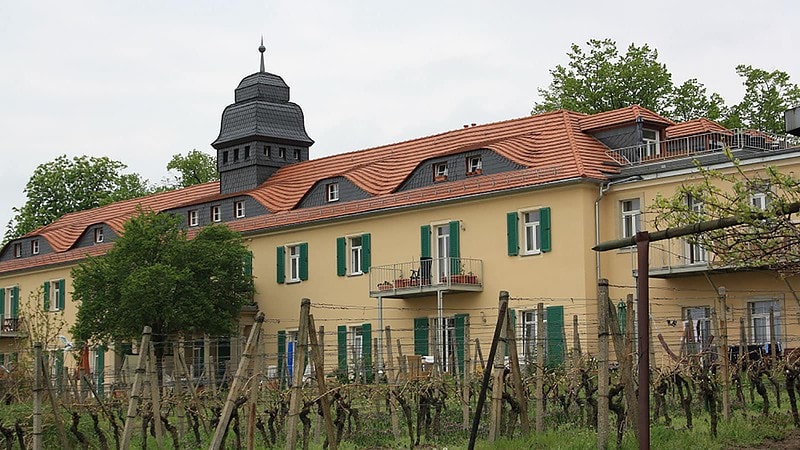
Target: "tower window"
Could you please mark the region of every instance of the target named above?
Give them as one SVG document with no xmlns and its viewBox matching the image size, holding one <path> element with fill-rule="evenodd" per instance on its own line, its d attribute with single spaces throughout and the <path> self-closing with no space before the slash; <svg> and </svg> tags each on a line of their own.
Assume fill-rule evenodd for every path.
<svg viewBox="0 0 800 450">
<path fill-rule="evenodd" d="M 339 187 L 338 183 L 331 183 L 326 185 L 327 199 L 328 202 L 334 202 L 339 200 Z"/>
<path fill-rule="evenodd" d="M 239 149 L 237 148 L 236 147 L 233 151 L 233 161 L 235 162 L 239 160 Z"/>
<path fill-rule="evenodd" d="M 227 164 L 229 159 L 229 154 L 227 150 L 225 152 L 224 150 L 222 155 L 223 163 L 223 164 Z"/>
<path fill-rule="evenodd" d="M 35 239 L 31 241 L 31 254 L 35 255 L 39 253 L 39 240 L 37 239 Z"/>
<path fill-rule="evenodd" d="M 244 159 L 249 159 L 250 155 L 250 146 L 245 146 L 244 149 Z"/>
<path fill-rule="evenodd" d="M 301 158 L 301 150 L 299 149 L 294 149 L 294 159 L 296 160 L 300 160 Z"/>
<path fill-rule="evenodd" d="M 280 147 L 278 151 L 278 158 L 283 159 L 287 158 L 286 157 L 286 149 L 282 147 Z"/>
<path fill-rule="evenodd" d="M 271 146 L 267 145 L 264 148 L 264 155 L 268 157 L 270 157 L 271 151 Z"/>
</svg>

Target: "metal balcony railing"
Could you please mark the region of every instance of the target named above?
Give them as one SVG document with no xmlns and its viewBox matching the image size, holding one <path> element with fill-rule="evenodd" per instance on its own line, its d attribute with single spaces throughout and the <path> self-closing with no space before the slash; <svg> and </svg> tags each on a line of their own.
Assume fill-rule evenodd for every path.
<svg viewBox="0 0 800 450">
<path fill-rule="evenodd" d="M 482 260 L 462 257 L 448 257 L 444 258 L 425 258 L 415 261 L 370 267 L 370 296 L 375 297 L 407 296 L 439 290 L 454 291 L 479 291 L 483 289 L 483 269 Z"/>
<path fill-rule="evenodd" d="M 669 159 L 692 156 L 722 151 L 726 148 L 737 149 L 749 149 L 761 151 L 776 150 L 800 146 L 800 138 L 788 135 L 784 136 L 779 136 L 752 130 L 737 129 L 729 132 L 713 132 L 655 142 L 644 143 L 639 145 L 610 150 L 606 153 L 623 166 L 634 166 Z"/>
<path fill-rule="evenodd" d="M 650 243 L 649 258 L 649 273 L 651 277 L 664 277 L 677 276 L 683 274 L 698 273 L 710 270 L 714 255 L 698 244 L 693 244 L 684 239 L 674 238 Z M 631 266 L 635 272 L 637 265 L 636 251 L 631 253 Z"/>
<path fill-rule="evenodd" d="M 0 322 L 0 334 L 14 334 L 22 330 L 22 319 L 17 317 L 18 318 L 12 318 L 4 317 Z"/>
</svg>

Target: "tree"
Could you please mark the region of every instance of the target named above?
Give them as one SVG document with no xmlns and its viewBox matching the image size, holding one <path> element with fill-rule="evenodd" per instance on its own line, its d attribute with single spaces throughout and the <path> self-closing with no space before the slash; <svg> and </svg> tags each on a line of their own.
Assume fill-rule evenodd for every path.
<svg viewBox="0 0 800 450">
<path fill-rule="evenodd" d="M 178 188 L 182 188 L 197 184 L 218 180 L 219 178 L 217 167 L 216 159 L 210 155 L 196 150 L 189 151 L 185 157 L 180 154 L 173 155 L 171 160 L 167 166 L 167 170 L 175 170 L 179 173 L 175 178 L 174 182 L 168 183 Z"/>
<path fill-rule="evenodd" d="M 713 265 L 735 268 L 764 268 L 776 271 L 785 276 L 800 274 L 800 226 L 787 211 L 790 204 L 800 201 L 800 181 L 770 166 L 756 171 L 744 171 L 731 152 L 726 151 L 734 166 L 731 171 L 712 170 L 698 165 L 699 179 L 694 183 L 683 184 L 671 197 L 658 195 L 650 209 L 655 216 L 654 225 L 658 229 L 697 223 L 702 221 L 733 217 L 739 219 L 740 225 L 698 234 L 689 239 L 690 243 L 698 244 L 714 255 Z"/>
<path fill-rule="evenodd" d="M 686 121 L 696 119 L 701 117 L 716 121 L 720 120 L 722 116 L 728 112 L 723 99 L 719 94 L 713 93 L 709 96 L 704 85 L 693 77 L 676 87 L 673 91 L 670 103 L 670 118 L 676 121 Z"/>
<path fill-rule="evenodd" d="M 785 134 L 785 127 L 783 115 L 785 110 L 800 105 L 800 88 L 797 84 L 791 83 L 789 75 L 785 72 L 778 70 L 770 72 L 747 65 L 738 65 L 736 69 L 737 74 L 744 78 L 745 93 L 742 101 L 734 107 L 732 113 L 724 124 L 730 128 L 746 127 L 778 134 Z"/>
<path fill-rule="evenodd" d="M 562 108 L 590 114 L 611 110 L 637 104 L 662 114 L 667 112 L 669 102 L 673 89 L 671 75 L 666 66 L 658 61 L 658 52 L 645 44 L 638 47 L 632 43 L 624 55 L 620 55 L 615 42 L 609 39 L 603 40 L 591 40 L 587 42 L 588 52 L 574 43 L 568 55 L 570 61 L 567 67 L 560 65 L 550 71 L 553 80 L 548 88 L 538 90 L 544 101 L 535 104 L 532 113 L 538 113 Z"/>
<path fill-rule="evenodd" d="M 73 300 L 81 303 L 72 332 L 77 341 L 98 343 L 127 342 L 140 337 L 144 326 L 151 326 L 159 365 L 163 354 L 163 342 L 171 335 L 201 333 L 220 335 L 233 332 L 241 307 L 252 300 L 254 290 L 249 268 L 250 254 L 239 235 L 223 225 L 213 225 L 203 228 L 191 240 L 180 226 L 180 218 L 168 213 L 141 212 L 125 223 L 124 232 L 109 252 L 103 256 L 89 258 L 73 270 Z"/>
<path fill-rule="evenodd" d="M 136 174 L 122 174 L 126 167 L 123 163 L 104 157 L 96 157 L 80 156 L 69 159 L 65 154 L 52 161 L 40 165 L 35 169 L 24 190 L 27 198 L 23 207 L 13 208 L 15 215 L 7 225 L 5 240 L 21 236 L 39 227 L 50 223 L 64 214 L 96 207 L 119 200 L 138 197 L 148 194 L 151 190 L 146 181 Z"/>
</svg>

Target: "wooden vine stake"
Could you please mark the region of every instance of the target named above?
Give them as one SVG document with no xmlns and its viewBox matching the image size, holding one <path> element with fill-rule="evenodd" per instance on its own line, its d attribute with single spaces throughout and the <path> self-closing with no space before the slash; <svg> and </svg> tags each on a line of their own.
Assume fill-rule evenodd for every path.
<svg viewBox="0 0 800 450">
<path fill-rule="evenodd" d="M 545 346 L 544 311 L 544 303 L 538 303 L 537 308 L 537 335 L 536 339 L 537 345 L 536 384 L 536 397 L 537 401 L 535 415 L 536 413 L 535 422 L 536 432 L 541 434 L 544 430 L 544 416 L 545 412 L 544 391 Z"/>
<path fill-rule="evenodd" d="M 528 409 L 524 386 L 523 385 L 516 343 L 515 330 L 515 325 L 511 316 L 511 310 L 509 309 L 506 314 L 507 326 L 506 332 L 511 372 L 512 382 L 516 398 L 519 403 L 520 413 L 520 422 L 523 435 L 527 435 L 529 431 Z"/>
<path fill-rule="evenodd" d="M 121 442 L 121 450 L 128 450 L 131 438 L 134 427 L 134 421 L 136 416 L 136 412 L 141 401 L 143 377 L 149 353 L 150 341 L 152 330 L 150 326 L 145 326 L 143 332 L 141 343 L 139 349 L 139 360 L 135 372 L 134 381 L 131 390 L 130 397 L 123 434 Z"/>
<path fill-rule="evenodd" d="M 235 403 L 246 380 L 246 372 L 251 363 L 253 356 L 253 352 L 257 345 L 264 320 L 264 316 L 263 312 L 259 312 L 255 318 L 255 322 L 252 328 L 246 344 L 244 353 L 240 360 L 224 406 L 209 449 L 216 450 L 220 448 L 222 443 L 223 437 L 230 421 L 233 411 L 236 406 Z"/>
<path fill-rule="evenodd" d="M 301 301 L 300 319 L 299 321 L 298 340 L 294 352 L 294 359 L 293 378 L 290 393 L 290 400 L 286 432 L 286 448 L 295 449 L 297 440 L 297 423 L 302 401 L 302 383 L 304 372 L 304 366 L 306 354 L 306 348 L 308 340 L 308 319 L 311 301 L 304 297 Z"/>
<path fill-rule="evenodd" d="M 33 389 L 33 448 L 36 450 L 41 450 L 42 446 L 42 400 L 41 387 L 42 381 L 41 379 L 43 374 L 39 362 L 42 357 L 42 343 L 37 341 L 34 345 L 34 358 L 35 362 L 34 366 Z M 60 414 L 57 410 L 53 414 Z"/>
<path fill-rule="evenodd" d="M 324 362 L 322 358 L 322 352 L 317 338 L 313 315 L 307 314 L 308 326 L 308 336 L 310 340 L 310 344 L 311 359 L 314 364 L 314 374 L 316 379 L 320 403 L 326 430 L 326 434 L 328 443 L 327 448 L 332 450 L 336 450 L 337 446 L 337 441 L 330 410 L 330 403 L 327 392 L 324 371 Z"/>
<path fill-rule="evenodd" d="M 609 346 L 609 339 L 607 319 L 609 310 L 607 306 L 609 299 L 608 279 L 600 279 L 598 282 L 598 297 L 597 301 L 598 317 L 598 327 L 597 331 L 598 339 L 598 397 L 597 420 L 597 446 L 598 450 L 604 450 L 608 448 L 609 438 Z M 537 404 L 537 432 L 539 431 L 538 406 Z"/>
<path fill-rule="evenodd" d="M 161 419 L 160 396 L 160 391 L 158 383 L 158 370 L 156 362 L 154 346 L 151 340 L 149 348 L 149 353 L 147 361 L 148 372 L 150 379 L 150 391 L 154 426 L 158 448 L 164 448 L 164 431 Z"/>
<path fill-rule="evenodd" d="M 730 417 L 730 400 L 729 396 L 730 392 L 729 362 L 727 317 L 727 296 L 725 287 L 720 287 L 718 291 L 721 309 L 718 316 L 719 320 L 719 325 L 722 342 L 721 366 L 723 387 L 722 397 L 723 405 L 723 415 L 727 421 Z"/>
<path fill-rule="evenodd" d="M 504 360 L 507 347 L 506 340 L 508 323 L 506 309 L 498 319 L 501 326 L 500 336 L 497 343 L 498 351 L 494 356 L 493 360 L 489 362 L 493 364 L 492 375 L 492 402 L 490 412 L 489 442 L 493 442 L 499 438 L 501 433 L 502 413 L 502 395 L 504 391 L 504 375 L 505 369 Z M 501 291 L 499 300 L 500 304 L 508 304 L 508 291 Z"/>
</svg>

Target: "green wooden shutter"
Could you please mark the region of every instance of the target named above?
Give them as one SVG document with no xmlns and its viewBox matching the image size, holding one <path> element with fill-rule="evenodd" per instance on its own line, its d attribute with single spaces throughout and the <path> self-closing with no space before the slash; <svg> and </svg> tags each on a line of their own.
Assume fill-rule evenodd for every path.
<svg viewBox="0 0 800 450">
<path fill-rule="evenodd" d="M 57 304 L 57 309 L 64 311 L 65 305 L 65 281 L 66 280 L 62 279 L 57 281 L 59 290 L 58 297 L 56 300 Z"/>
<path fill-rule="evenodd" d="M 547 326 L 546 325 L 547 334 L 547 342 L 546 363 L 547 367 L 557 367 L 564 363 L 564 351 L 565 347 L 564 338 L 564 333 L 563 306 L 550 306 L 546 308 Z"/>
<path fill-rule="evenodd" d="M 552 247 L 551 230 L 551 215 L 549 206 L 541 209 L 540 210 L 541 248 L 541 252 L 550 252 Z"/>
<path fill-rule="evenodd" d="M 429 355 L 429 321 L 427 317 L 414 318 L 414 355 Z"/>
<path fill-rule="evenodd" d="M 301 243 L 299 246 L 300 255 L 299 270 L 299 276 L 302 281 L 308 280 L 308 243 Z"/>
<path fill-rule="evenodd" d="M 343 237 L 338 237 L 336 240 L 336 264 L 337 276 L 346 276 L 346 239 Z"/>
<path fill-rule="evenodd" d="M 20 287 L 16 286 L 12 288 L 11 294 L 10 305 L 11 318 L 18 319 L 19 305 L 19 288 Z"/>
<path fill-rule="evenodd" d="M 105 346 L 98 346 L 95 351 L 95 366 L 96 384 L 97 394 L 100 399 L 103 399 L 104 395 L 104 377 L 105 355 Z"/>
<path fill-rule="evenodd" d="M 460 221 L 451 221 L 449 224 L 449 253 L 451 258 L 450 261 L 450 274 L 461 274 L 460 247 Z"/>
<path fill-rule="evenodd" d="M 371 383 L 373 381 L 372 358 L 372 348 L 371 325 L 370 323 L 364 323 L 362 326 L 362 359 L 364 367 L 365 377 L 367 383 Z"/>
<path fill-rule="evenodd" d="M 248 277 L 252 277 L 253 269 L 252 262 L 253 264 L 253 252 L 248 252 L 243 259 L 243 274 Z"/>
<path fill-rule="evenodd" d="M 3 325 L 3 322 L 5 318 L 4 314 L 5 310 L 5 304 L 6 306 L 5 299 L 5 288 L 0 288 L 0 327 L 4 326 Z"/>
<path fill-rule="evenodd" d="M 506 217 L 507 227 L 507 251 L 509 256 L 517 256 L 519 252 L 518 218 L 518 212 L 509 212 Z"/>
<path fill-rule="evenodd" d="M 277 283 L 281 284 L 285 283 L 285 249 L 282 245 L 276 248 L 276 275 Z"/>
<path fill-rule="evenodd" d="M 431 229 L 430 225 L 424 225 L 420 227 L 420 242 L 421 244 L 420 249 L 420 253 L 421 257 L 426 258 L 431 258 Z"/>
<path fill-rule="evenodd" d="M 468 314 L 456 314 L 454 318 L 455 322 L 455 335 L 456 353 L 457 363 L 460 369 L 460 373 L 464 375 L 465 365 L 464 367 L 465 355 L 465 340 L 466 332 L 465 334 L 466 320 L 469 316 Z"/>
<path fill-rule="evenodd" d="M 361 265 L 362 263 L 361 271 L 364 273 L 368 273 L 371 266 L 371 235 L 368 233 L 361 235 L 362 243 L 362 254 Z"/>
<path fill-rule="evenodd" d="M 277 332 L 277 372 L 279 381 L 282 388 L 284 384 L 284 362 L 286 346 L 286 334 L 285 330 L 281 330 Z"/>
<path fill-rule="evenodd" d="M 345 325 L 339 325 L 337 329 L 337 356 L 339 376 L 343 379 L 346 379 L 347 371 L 347 329 Z"/>
<path fill-rule="evenodd" d="M 49 311 L 50 309 L 51 283 L 48 281 L 43 283 L 43 305 L 44 311 Z"/>
</svg>

